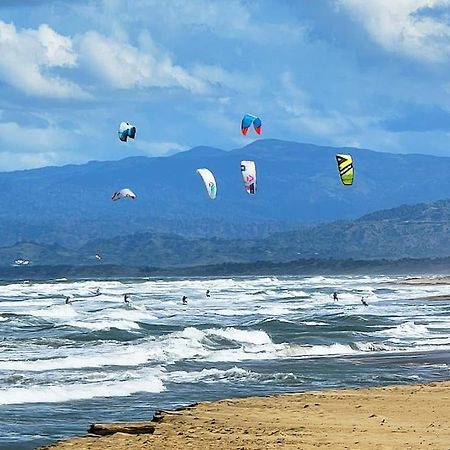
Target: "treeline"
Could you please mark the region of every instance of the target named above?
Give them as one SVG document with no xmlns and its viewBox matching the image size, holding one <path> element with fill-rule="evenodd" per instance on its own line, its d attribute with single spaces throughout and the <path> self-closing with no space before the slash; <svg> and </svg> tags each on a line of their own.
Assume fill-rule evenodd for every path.
<svg viewBox="0 0 450 450">
<path fill-rule="evenodd" d="M 260 261 L 253 263 L 230 263 L 174 268 L 163 268 L 144 266 L 139 267 L 115 265 L 63 266 L 36 266 L 0 267 L 0 279 L 5 281 L 18 280 L 98 279 L 148 277 L 192 277 L 237 276 L 277 276 L 300 275 L 389 275 L 450 274 L 450 257 L 445 258 L 421 259 L 406 258 L 397 260 L 362 260 L 304 259 L 282 263 L 276 263 Z"/>
</svg>

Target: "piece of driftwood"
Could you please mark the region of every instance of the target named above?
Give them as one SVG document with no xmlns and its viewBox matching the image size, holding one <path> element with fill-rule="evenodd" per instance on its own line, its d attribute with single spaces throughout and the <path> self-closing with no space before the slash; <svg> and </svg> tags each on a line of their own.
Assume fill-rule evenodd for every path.
<svg viewBox="0 0 450 450">
<path fill-rule="evenodd" d="M 88 430 L 88 432 L 92 434 L 105 436 L 106 435 L 111 435 L 115 433 L 136 434 L 153 434 L 155 430 L 155 424 L 151 422 L 132 422 L 128 423 L 117 423 L 95 424 L 91 424 Z"/>
<path fill-rule="evenodd" d="M 158 423 L 162 421 L 164 417 L 164 416 L 171 415 L 183 415 L 183 412 L 179 411 L 163 410 L 156 410 L 152 419 L 152 422 L 154 422 Z"/>
</svg>

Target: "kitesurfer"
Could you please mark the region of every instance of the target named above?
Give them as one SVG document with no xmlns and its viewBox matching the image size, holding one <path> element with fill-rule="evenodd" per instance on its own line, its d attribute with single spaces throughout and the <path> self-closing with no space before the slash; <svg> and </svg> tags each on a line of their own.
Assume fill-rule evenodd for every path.
<svg viewBox="0 0 450 450">
<path fill-rule="evenodd" d="M 364 306 L 368 306 L 368 304 L 364 299 L 364 297 L 361 297 L 361 302 Z"/>
<path fill-rule="evenodd" d="M 131 295 L 127 293 L 125 294 L 124 295 L 124 301 L 126 304 L 130 304 L 129 298 L 130 296 Z"/>
<path fill-rule="evenodd" d="M 207 290 L 205 295 L 207 295 L 205 296 L 209 298 L 210 296 L 210 290 Z"/>
<path fill-rule="evenodd" d="M 338 301 L 338 296 L 337 292 L 334 292 L 333 295 L 333 299 L 334 301 Z"/>
<path fill-rule="evenodd" d="M 65 299 L 65 304 L 70 304 L 71 303 L 70 298 L 68 295 Z"/>
<path fill-rule="evenodd" d="M 185 305 L 187 304 L 187 298 L 188 297 L 184 296 L 182 298 L 182 304 Z"/>
</svg>

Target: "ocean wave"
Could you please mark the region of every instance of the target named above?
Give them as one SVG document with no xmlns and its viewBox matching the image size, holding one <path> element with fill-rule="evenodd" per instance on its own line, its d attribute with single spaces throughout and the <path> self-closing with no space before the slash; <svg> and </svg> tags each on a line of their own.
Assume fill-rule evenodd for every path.
<svg viewBox="0 0 450 450">
<path fill-rule="evenodd" d="M 62 385 L 37 385 L 24 388 L 9 388 L 0 390 L 0 405 L 6 405 L 36 403 L 60 403 L 64 402 L 89 399 L 99 397 L 119 397 L 128 396 L 140 392 L 160 393 L 165 389 L 162 380 L 154 375 L 144 378 L 112 382 L 90 383 L 78 383 Z"/>
<path fill-rule="evenodd" d="M 207 336 L 219 336 L 226 339 L 240 343 L 246 344 L 250 344 L 259 345 L 268 344 L 272 342 L 269 336 L 266 332 L 259 330 L 243 330 L 235 328 L 229 327 L 224 329 L 211 329 L 205 330 Z"/>
<path fill-rule="evenodd" d="M 68 304 L 62 305 L 57 305 L 42 309 L 29 311 L 28 312 L 24 311 L 23 314 L 32 316 L 37 317 L 51 319 L 65 319 L 77 317 L 78 315 L 77 311 L 73 307 L 72 305 Z"/>
<path fill-rule="evenodd" d="M 241 368 L 235 366 L 229 369 L 223 370 L 215 368 L 189 372 L 185 371 L 178 371 L 168 372 L 162 376 L 162 381 L 169 381 L 177 383 L 189 383 L 201 381 L 206 382 L 219 382 L 242 381 L 252 381 L 265 382 L 276 381 L 297 380 L 297 378 L 292 372 L 284 373 L 274 372 L 276 373 L 263 374 Z"/>
<path fill-rule="evenodd" d="M 301 324 L 309 326 L 329 326 L 330 324 L 325 322 L 315 321 L 303 321 L 305 322 L 300 322 Z"/>
<path fill-rule="evenodd" d="M 394 351 L 398 351 L 405 350 L 400 348 L 388 345 L 383 343 L 371 342 L 359 342 L 355 343 L 356 350 L 357 349 L 363 352 L 373 352 Z"/>
<path fill-rule="evenodd" d="M 116 329 L 128 331 L 140 329 L 139 324 L 129 320 L 103 320 L 99 321 L 92 322 L 84 321 L 72 321 L 64 324 L 71 327 L 85 329 L 95 331 L 107 330 Z"/>
<path fill-rule="evenodd" d="M 297 322 L 295 321 L 280 317 L 266 317 L 268 318 L 254 320 L 243 323 L 242 326 L 250 326 L 267 325 L 288 324 L 294 324 L 294 326 Z"/>
<path fill-rule="evenodd" d="M 125 350 L 115 352 L 91 355 L 77 355 L 45 359 L 27 360 L 16 360 L 0 361 L 0 370 L 9 371 L 31 371 L 35 372 L 61 370 L 68 369 L 75 369 L 104 367 L 111 366 L 138 366 L 146 363 L 149 359 L 149 355 L 142 349 L 136 349 L 132 348 Z"/>
<path fill-rule="evenodd" d="M 417 324 L 413 321 L 409 321 L 400 324 L 394 327 L 383 330 L 376 333 L 381 336 L 393 337 L 404 338 L 415 338 L 422 337 L 430 335 L 430 331 L 426 326 L 421 324 Z"/>
</svg>

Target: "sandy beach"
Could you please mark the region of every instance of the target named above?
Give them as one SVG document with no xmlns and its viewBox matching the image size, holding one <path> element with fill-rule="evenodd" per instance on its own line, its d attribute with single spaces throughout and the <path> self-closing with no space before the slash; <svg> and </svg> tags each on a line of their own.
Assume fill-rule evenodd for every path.
<svg viewBox="0 0 450 450">
<path fill-rule="evenodd" d="M 391 386 L 378 388 L 334 390 L 264 397 L 254 397 L 202 403 L 184 410 L 159 414 L 159 421 L 154 423 L 154 432 L 149 431 L 149 423 L 144 424 L 148 429 L 141 434 L 116 433 L 109 436 L 93 436 L 79 437 L 44 448 L 61 450 L 76 449 L 86 450 L 109 449 L 119 450 L 124 449 L 242 449 L 249 450 L 272 449 L 314 449 L 319 448 L 342 449 L 409 449 L 424 448 L 450 450 L 450 381 L 422 385 Z"/>
</svg>

